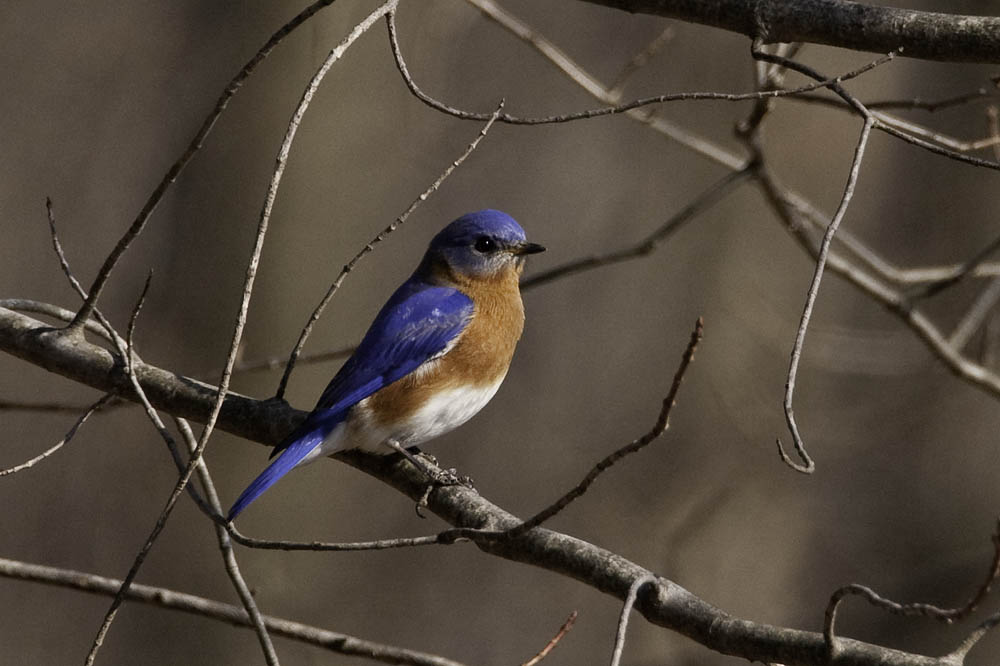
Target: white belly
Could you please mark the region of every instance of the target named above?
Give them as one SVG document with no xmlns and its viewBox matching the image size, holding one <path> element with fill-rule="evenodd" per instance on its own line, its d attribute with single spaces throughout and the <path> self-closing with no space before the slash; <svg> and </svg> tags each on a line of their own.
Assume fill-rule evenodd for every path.
<svg viewBox="0 0 1000 666">
<path fill-rule="evenodd" d="M 417 412 L 400 422 L 389 424 L 378 423 L 371 414 L 367 399 L 360 402 L 351 410 L 348 420 L 334 428 L 321 445 L 308 454 L 299 464 L 301 465 L 342 450 L 359 449 L 380 454 L 388 454 L 394 452 L 384 443 L 391 438 L 405 447 L 415 446 L 448 432 L 463 424 L 482 409 L 492 398 L 499 388 L 502 380 L 491 386 L 455 388 L 440 392 L 421 406 Z"/>
</svg>

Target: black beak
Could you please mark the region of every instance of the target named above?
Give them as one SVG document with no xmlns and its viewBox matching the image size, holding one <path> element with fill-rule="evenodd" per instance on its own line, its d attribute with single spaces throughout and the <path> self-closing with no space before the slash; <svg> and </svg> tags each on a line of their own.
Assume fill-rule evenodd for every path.
<svg viewBox="0 0 1000 666">
<path fill-rule="evenodd" d="M 544 252 L 547 249 L 543 246 L 535 243 L 525 242 L 511 248 L 512 254 L 519 256 Z"/>
</svg>

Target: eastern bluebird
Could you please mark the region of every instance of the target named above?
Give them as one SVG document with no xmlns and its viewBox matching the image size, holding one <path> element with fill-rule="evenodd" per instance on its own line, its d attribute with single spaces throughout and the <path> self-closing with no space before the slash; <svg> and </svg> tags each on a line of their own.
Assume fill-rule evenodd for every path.
<svg viewBox="0 0 1000 666">
<path fill-rule="evenodd" d="M 482 409 L 495 394 L 507 372 L 525 320 L 518 281 L 527 255 L 544 251 L 544 247 L 527 241 L 523 229 L 507 214 L 494 210 L 482 210 L 457 218 L 434 237 L 417 269 L 394 293 L 375 318 L 356 351 L 333 378 L 304 422 L 274 448 L 278 456 L 242 493 L 228 513 L 230 521 L 291 469 L 339 451 L 356 449 L 385 454 L 415 446 L 458 427 Z"/>
</svg>

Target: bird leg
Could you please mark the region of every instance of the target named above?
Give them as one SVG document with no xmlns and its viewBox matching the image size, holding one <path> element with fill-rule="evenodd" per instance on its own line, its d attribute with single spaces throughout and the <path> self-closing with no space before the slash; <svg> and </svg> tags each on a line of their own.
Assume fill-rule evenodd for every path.
<svg viewBox="0 0 1000 666">
<path fill-rule="evenodd" d="M 458 477 L 455 470 L 451 470 L 433 469 L 427 466 L 421 459 L 405 448 L 397 441 L 393 439 L 387 439 L 384 443 L 390 448 L 402 455 L 427 477 L 431 481 L 433 485 L 463 485 L 463 480 Z"/>
</svg>

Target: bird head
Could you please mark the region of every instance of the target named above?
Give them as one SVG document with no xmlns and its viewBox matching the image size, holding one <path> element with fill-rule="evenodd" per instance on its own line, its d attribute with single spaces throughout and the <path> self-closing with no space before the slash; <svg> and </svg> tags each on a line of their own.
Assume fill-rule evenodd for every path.
<svg viewBox="0 0 1000 666">
<path fill-rule="evenodd" d="M 482 279 L 500 276 L 509 271 L 519 274 L 527 255 L 545 251 L 543 246 L 528 242 L 524 231 L 512 217 L 500 211 L 487 209 L 464 215 L 450 223 L 431 240 L 425 259 L 431 266 L 444 267 L 453 275 Z"/>
</svg>

